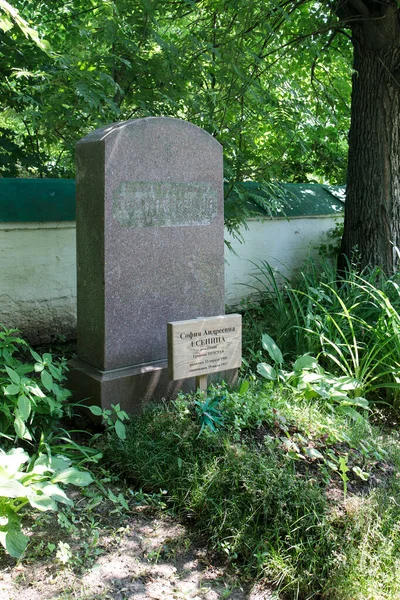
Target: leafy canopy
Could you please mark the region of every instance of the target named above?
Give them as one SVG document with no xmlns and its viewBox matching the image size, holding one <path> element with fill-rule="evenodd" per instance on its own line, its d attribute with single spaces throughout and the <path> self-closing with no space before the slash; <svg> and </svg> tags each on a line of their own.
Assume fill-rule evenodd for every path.
<svg viewBox="0 0 400 600">
<path fill-rule="evenodd" d="M 344 183 L 349 119 L 351 43 L 347 37 L 339 34 L 326 6 L 318 2 L 289 2 L 272 0 L 262 3 L 251 0 L 160 0 L 72 1 L 15 0 L 12 7 L 2 0 L 0 6 L 0 65 L 3 75 L 0 85 L 1 118 L 0 172 L 4 176 L 37 176 L 74 177 L 74 148 L 76 141 L 95 128 L 110 122 L 148 116 L 166 115 L 191 121 L 214 135 L 224 147 L 226 181 L 233 187 L 236 181 L 316 181 Z M 236 214 L 227 203 L 227 217 L 232 226 L 245 215 Z"/>
</svg>

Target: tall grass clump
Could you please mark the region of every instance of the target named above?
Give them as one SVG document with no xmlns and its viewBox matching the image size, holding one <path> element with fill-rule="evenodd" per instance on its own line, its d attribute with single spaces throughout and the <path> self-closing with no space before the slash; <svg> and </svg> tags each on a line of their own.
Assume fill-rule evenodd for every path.
<svg viewBox="0 0 400 600">
<path fill-rule="evenodd" d="M 294 357 L 303 354 L 313 346 L 317 349 L 317 344 L 313 339 L 306 335 L 302 328 L 312 326 L 313 318 L 313 294 L 317 291 L 321 284 L 335 282 L 335 271 L 331 263 L 327 261 L 320 266 L 310 259 L 299 277 L 293 272 L 290 278 L 264 260 L 253 264 L 253 285 L 247 285 L 250 294 L 249 299 L 244 301 L 242 310 L 245 321 L 243 345 L 247 350 L 257 346 L 263 333 L 268 332 L 279 344 L 285 354 Z"/>
<path fill-rule="evenodd" d="M 292 282 L 278 274 L 266 263 L 259 263 L 255 277 L 259 294 L 257 299 L 248 303 L 244 310 L 244 316 L 246 336 L 245 342 L 249 350 L 246 359 L 251 367 L 260 357 L 260 334 L 267 332 L 275 339 L 287 359 L 294 361 L 297 356 L 307 353 L 315 355 L 323 366 L 330 372 L 355 378 L 359 384 L 359 395 L 368 395 L 376 401 L 383 401 L 397 407 L 400 378 L 400 296 L 399 277 L 386 278 L 379 269 L 364 270 L 360 275 L 353 269 L 348 271 L 346 279 L 338 278 L 333 268 L 328 262 L 319 267 L 311 259 L 300 276 Z"/>
</svg>

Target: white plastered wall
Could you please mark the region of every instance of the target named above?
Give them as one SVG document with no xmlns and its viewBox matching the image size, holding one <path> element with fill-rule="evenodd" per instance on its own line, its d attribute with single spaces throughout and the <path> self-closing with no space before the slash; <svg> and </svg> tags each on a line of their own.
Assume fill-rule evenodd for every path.
<svg viewBox="0 0 400 600">
<path fill-rule="evenodd" d="M 58 337 L 74 338 L 76 325 L 76 269 L 75 222 L 55 223 L 0 223 L 0 322 L 8 327 L 17 327 L 33 343 L 42 343 Z M 253 282 L 251 275 L 254 270 L 253 262 L 266 261 L 282 272 L 285 267 L 291 271 L 300 269 L 313 246 L 317 246 L 326 239 L 326 232 L 334 226 L 336 221 L 333 217 L 293 218 L 290 222 L 285 219 L 249 220 L 247 230 L 242 228 L 243 244 L 226 233 L 226 238 L 231 243 L 236 255 L 226 248 L 225 258 L 226 304 L 234 305 L 251 292 L 244 284 Z"/>
<path fill-rule="evenodd" d="M 225 238 L 232 246 L 233 252 L 227 249 L 225 253 L 226 264 L 225 277 L 226 304 L 235 306 L 241 299 L 257 292 L 251 286 L 259 286 L 253 275 L 261 276 L 261 272 L 253 263 L 259 264 L 263 261 L 290 279 L 293 274 L 300 271 L 309 255 L 318 256 L 318 246 L 327 242 L 328 233 L 342 217 L 325 216 L 311 217 L 297 217 L 290 220 L 280 218 L 261 220 L 250 219 L 247 223 L 248 228 L 241 228 L 243 239 L 242 243 L 227 233 Z"/>
<path fill-rule="evenodd" d="M 76 325 L 76 275 L 75 222 L 62 222 L 58 223 L 0 223 L 0 322 L 8 327 L 17 327 L 34 343 L 45 342 L 59 336 L 74 337 Z"/>
</svg>

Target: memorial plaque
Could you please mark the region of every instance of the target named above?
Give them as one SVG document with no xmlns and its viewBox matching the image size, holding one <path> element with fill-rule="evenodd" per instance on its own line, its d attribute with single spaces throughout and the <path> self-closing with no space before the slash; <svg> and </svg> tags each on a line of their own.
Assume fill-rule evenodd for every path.
<svg viewBox="0 0 400 600">
<path fill-rule="evenodd" d="M 178 380 L 192 377 L 196 377 L 240 367 L 241 363 L 241 314 L 230 315 L 173 322 L 167 323 L 168 339 L 168 372 L 170 380 Z"/>
</svg>

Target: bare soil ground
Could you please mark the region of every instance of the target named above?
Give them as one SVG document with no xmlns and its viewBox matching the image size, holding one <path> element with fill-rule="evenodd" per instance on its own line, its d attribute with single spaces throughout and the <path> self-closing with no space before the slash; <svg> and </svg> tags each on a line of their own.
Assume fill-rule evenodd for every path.
<svg viewBox="0 0 400 600">
<path fill-rule="evenodd" d="M 251 589 L 242 587 L 216 562 L 211 560 L 203 546 L 195 543 L 187 529 L 165 512 L 142 506 L 136 506 L 122 514 L 108 499 L 104 499 L 95 512 L 88 516 L 87 501 L 77 498 L 74 512 L 60 521 L 55 514 L 40 514 L 36 523 L 28 523 L 32 538 L 23 561 L 17 562 L 4 554 L 0 555 L 0 600 L 66 600 L 79 599 L 102 600 L 216 600 L 221 599 L 242 600 L 264 600 L 273 598 L 271 592 L 256 586 Z M 65 549 L 60 552 L 59 542 L 69 545 L 60 547 Z"/>
</svg>

